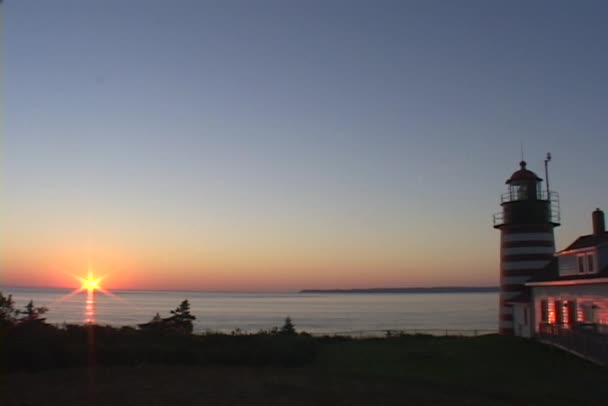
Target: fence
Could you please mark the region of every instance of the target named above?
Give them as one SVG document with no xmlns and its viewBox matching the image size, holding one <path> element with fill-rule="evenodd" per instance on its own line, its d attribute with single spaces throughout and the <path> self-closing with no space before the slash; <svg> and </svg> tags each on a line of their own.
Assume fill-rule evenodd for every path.
<svg viewBox="0 0 608 406">
<path fill-rule="evenodd" d="M 386 329 L 382 330 L 365 330 L 345 331 L 325 333 L 316 332 L 311 334 L 314 336 L 344 336 L 354 338 L 366 338 L 389 337 L 405 335 L 429 335 L 436 336 L 465 337 L 472 337 L 489 334 L 496 334 L 498 330 L 480 329 Z"/>
<path fill-rule="evenodd" d="M 539 328 L 539 339 L 543 342 L 555 345 L 575 354 L 583 357 L 601 365 L 608 366 L 608 335 L 602 333 L 603 329 L 589 329 L 578 327 L 570 327 L 554 324 L 541 324 Z"/>
</svg>

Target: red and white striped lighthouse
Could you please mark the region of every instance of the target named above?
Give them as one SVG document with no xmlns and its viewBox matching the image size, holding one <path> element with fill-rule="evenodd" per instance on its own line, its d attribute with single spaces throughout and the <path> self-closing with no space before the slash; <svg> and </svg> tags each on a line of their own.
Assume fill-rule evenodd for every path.
<svg viewBox="0 0 608 406">
<path fill-rule="evenodd" d="M 559 226 L 559 202 L 557 193 L 549 190 L 541 190 L 542 179 L 526 168 L 526 162 L 522 161 L 519 168 L 506 182 L 510 190 L 501 196 L 502 212 L 494 215 L 494 227 L 501 231 L 500 293 L 499 312 L 499 330 L 500 334 L 510 335 L 514 333 L 513 318 L 513 311 L 509 301 L 525 292 L 524 284 L 537 272 L 543 269 L 552 258 L 555 251 L 554 227 Z"/>
</svg>

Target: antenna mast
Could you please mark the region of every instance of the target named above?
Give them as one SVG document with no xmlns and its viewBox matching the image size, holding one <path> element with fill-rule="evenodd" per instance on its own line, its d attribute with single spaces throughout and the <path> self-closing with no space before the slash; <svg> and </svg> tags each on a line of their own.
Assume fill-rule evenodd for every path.
<svg viewBox="0 0 608 406">
<path fill-rule="evenodd" d="M 551 153 L 548 152 L 546 156 L 546 158 L 544 162 L 545 166 L 546 190 L 547 188 L 547 199 L 550 200 L 550 194 L 549 181 L 548 164 L 551 160 Z"/>
</svg>

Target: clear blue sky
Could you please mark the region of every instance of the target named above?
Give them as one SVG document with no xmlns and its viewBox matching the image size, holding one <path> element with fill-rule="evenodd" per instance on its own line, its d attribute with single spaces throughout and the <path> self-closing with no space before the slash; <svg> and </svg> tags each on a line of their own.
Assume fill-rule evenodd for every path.
<svg viewBox="0 0 608 406">
<path fill-rule="evenodd" d="M 608 209 L 606 174 L 608 83 L 608 3 L 601 1 L 162 1 L 146 0 L 64 1 L 5 1 L 3 7 L 2 267 L 8 280 L 18 273 L 50 283 L 50 268 L 76 267 L 87 259 L 107 267 L 124 267 L 131 276 L 123 285 L 246 289 L 292 289 L 311 287 L 386 285 L 492 284 L 497 282 L 499 233 L 491 228 L 491 214 L 499 209 L 499 196 L 505 189 L 504 181 L 517 168 L 522 140 L 529 167 L 544 178 L 542 163 L 546 151 L 552 151 L 551 186 L 561 194 L 563 225 L 557 232 L 558 248 L 591 229 L 590 212 L 597 207 Z"/>
</svg>

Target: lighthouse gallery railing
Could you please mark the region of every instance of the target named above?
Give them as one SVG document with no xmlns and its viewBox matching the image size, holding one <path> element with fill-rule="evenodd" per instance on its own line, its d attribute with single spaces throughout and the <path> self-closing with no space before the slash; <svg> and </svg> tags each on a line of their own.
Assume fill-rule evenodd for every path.
<svg viewBox="0 0 608 406">
<path fill-rule="evenodd" d="M 554 223 L 560 223 L 561 217 L 559 198 L 558 192 L 552 191 L 538 191 L 536 200 L 541 201 L 549 201 L 549 216 L 548 221 Z M 527 200 L 527 196 L 517 195 L 510 192 L 508 192 L 501 195 L 501 204 Z M 498 226 L 504 224 L 504 212 L 499 212 L 494 214 L 493 215 L 493 225 Z"/>
</svg>

